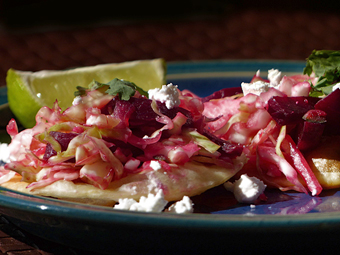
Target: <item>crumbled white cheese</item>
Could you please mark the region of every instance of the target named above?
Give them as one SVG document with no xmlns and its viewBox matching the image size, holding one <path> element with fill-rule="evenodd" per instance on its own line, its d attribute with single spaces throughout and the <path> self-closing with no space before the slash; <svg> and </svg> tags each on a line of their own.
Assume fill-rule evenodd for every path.
<svg viewBox="0 0 340 255">
<path fill-rule="evenodd" d="M 149 193 L 156 192 L 158 192 L 160 188 L 159 187 L 159 180 L 156 179 L 158 178 L 150 178 L 147 186 Z"/>
<path fill-rule="evenodd" d="M 8 163 L 10 161 L 9 156 L 10 152 L 8 148 L 8 144 L 6 143 L 0 143 L 0 160 L 6 163 Z"/>
<path fill-rule="evenodd" d="M 72 104 L 73 105 L 77 105 L 81 103 L 82 101 L 82 97 L 80 96 L 76 96 L 73 101 Z"/>
<path fill-rule="evenodd" d="M 142 196 L 138 202 L 133 199 L 126 198 L 124 199 L 119 199 L 118 204 L 114 206 L 114 209 L 123 210 L 137 211 L 148 212 L 162 212 L 167 204 L 169 202 L 164 199 L 164 195 L 163 190 L 160 189 L 156 194 L 156 195 L 150 193 L 147 197 Z"/>
<path fill-rule="evenodd" d="M 136 200 L 129 198 L 125 198 L 123 199 L 119 199 L 119 203 L 114 206 L 114 209 L 123 210 L 131 210 L 132 206 L 138 203 Z"/>
<path fill-rule="evenodd" d="M 278 87 L 282 78 L 282 73 L 277 69 L 271 69 L 269 70 L 268 71 L 268 78 L 269 82 L 267 82 L 260 80 L 257 81 L 252 83 L 248 83 L 242 82 L 241 85 L 243 92 L 244 96 L 250 93 L 257 95 L 259 95 L 264 92 L 268 91 L 270 87 Z M 260 71 L 259 69 L 256 73 L 256 77 L 260 77 Z"/>
<path fill-rule="evenodd" d="M 171 83 L 167 85 L 163 85 L 161 89 L 158 88 L 152 89 L 148 91 L 149 97 L 149 99 L 151 99 L 165 103 L 166 107 L 169 109 L 171 109 L 180 104 L 179 93 L 177 87 Z"/>
<path fill-rule="evenodd" d="M 266 82 L 260 80 L 253 83 L 248 83 L 242 82 L 241 85 L 242 90 L 244 95 L 246 95 L 250 93 L 257 95 L 259 95 L 263 92 L 264 92 L 268 91 L 269 87 L 270 84 Z"/>
<path fill-rule="evenodd" d="M 161 169 L 162 167 L 160 163 L 158 162 L 160 161 L 155 160 L 151 160 L 150 165 L 151 168 L 156 171 Z"/>
<path fill-rule="evenodd" d="M 187 196 L 183 196 L 182 200 L 178 201 L 169 207 L 168 211 L 174 213 L 181 214 L 188 213 L 192 213 L 193 211 L 193 203 L 189 197 Z"/>
<path fill-rule="evenodd" d="M 240 179 L 236 181 L 232 184 L 231 182 L 226 182 L 224 185 L 225 188 L 230 191 L 233 192 L 236 199 L 239 203 L 250 203 L 250 204 L 256 201 L 259 196 L 263 193 L 266 187 L 266 186 L 262 181 L 255 177 L 250 177 L 246 174 L 242 174 L 244 175 L 241 175 Z"/>
<path fill-rule="evenodd" d="M 338 83 L 337 83 L 334 85 L 333 86 L 332 91 L 334 91 L 339 88 L 340 88 L 340 82 Z"/>
<path fill-rule="evenodd" d="M 272 69 L 268 70 L 268 79 L 270 82 L 270 87 L 274 87 L 278 86 L 282 78 L 282 73 L 277 69 Z"/>
</svg>

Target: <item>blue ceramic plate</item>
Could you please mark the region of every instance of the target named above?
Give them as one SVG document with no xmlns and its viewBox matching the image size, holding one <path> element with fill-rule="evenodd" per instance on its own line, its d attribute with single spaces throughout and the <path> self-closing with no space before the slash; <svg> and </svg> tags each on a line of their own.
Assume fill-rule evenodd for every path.
<svg viewBox="0 0 340 255">
<path fill-rule="evenodd" d="M 321 196 L 314 197 L 304 194 L 292 192 L 267 191 L 268 201 L 264 204 L 253 206 L 237 204 L 231 194 L 219 188 L 213 189 L 200 196 L 193 199 L 200 213 L 185 215 L 177 215 L 166 213 L 160 214 L 114 211 L 110 208 L 86 205 L 26 195 L 1 188 L 0 193 L 0 213 L 4 214 L 17 226 L 43 238 L 74 247 L 110 254 L 178 254 L 182 253 L 189 254 L 206 251 L 211 254 L 220 252 L 248 254 L 254 250 L 279 254 L 281 249 L 291 254 L 309 250 L 315 252 L 320 249 L 323 253 L 336 242 L 340 233 L 340 192 L 336 190 L 323 192 Z M 189 89 L 199 95 L 204 96 L 222 88 L 240 86 L 241 82 L 250 80 L 257 70 L 261 70 L 264 78 L 270 68 L 280 69 L 284 74 L 301 73 L 305 64 L 301 62 L 261 61 L 205 61 L 203 62 L 188 62 L 168 63 L 168 82 L 178 85 L 180 89 Z M 0 101 L 6 103 L 5 92 Z"/>
</svg>

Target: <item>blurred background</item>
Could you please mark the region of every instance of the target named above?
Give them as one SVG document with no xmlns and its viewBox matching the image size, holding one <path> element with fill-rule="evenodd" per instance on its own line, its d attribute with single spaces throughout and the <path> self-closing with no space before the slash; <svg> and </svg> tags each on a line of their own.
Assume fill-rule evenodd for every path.
<svg viewBox="0 0 340 255">
<path fill-rule="evenodd" d="M 277 59 L 304 60 L 313 49 L 340 49 L 340 16 L 338 9 L 340 5 L 338 2 L 289 0 L 279 2 L 262 0 L 256 1 L 245 0 L 173 1 L 149 3 L 145 1 L 111 1 L 95 0 L 87 3 L 69 0 L 0 0 L 0 85 L 4 87 L 6 73 L 9 68 L 21 70 L 61 69 L 95 64 L 161 57 L 168 61 L 181 61 L 221 59 Z"/>
</svg>

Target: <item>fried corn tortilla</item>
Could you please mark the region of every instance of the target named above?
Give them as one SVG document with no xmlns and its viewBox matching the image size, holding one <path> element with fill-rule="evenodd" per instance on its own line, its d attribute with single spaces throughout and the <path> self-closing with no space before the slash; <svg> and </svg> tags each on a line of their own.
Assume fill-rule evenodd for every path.
<svg viewBox="0 0 340 255">
<path fill-rule="evenodd" d="M 30 194 L 57 198 L 65 200 L 91 204 L 112 206 L 121 198 L 132 198 L 138 201 L 141 196 L 146 196 L 151 192 L 155 192 L 159 189 L 163 189 L 165 200 L 170 201 L 181 200 L 184 195 L 191 196 L 197 195 L 213 187 L 220 185 L 232 177 L 238 170 L 242 168 L 243 164 L 241 163 L 235 167 L 227 168 L 214 165 L 203 164 L 194 162 L 189 162 L 182 166 L 174 166 L 169 170 L 160 169 L 156 171 L 145 171 L 135 174 L 129 175 L 119 180 L 111 182 L 108 188 L 103 190 L 87 183 L 59 180 L 45 187 L 33 189 L 27 188 L 29 183 L 21 181 L 21 176 L 17 175 L 9 181 L 0 185 L 3 187 Z"/>
</svg>

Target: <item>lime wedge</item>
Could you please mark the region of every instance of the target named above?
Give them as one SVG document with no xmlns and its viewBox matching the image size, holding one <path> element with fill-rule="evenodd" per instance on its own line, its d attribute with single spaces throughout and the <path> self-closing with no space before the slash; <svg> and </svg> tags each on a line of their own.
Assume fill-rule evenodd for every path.
<svg viewBox="0 0 340 255">
<path fill-rule="evenodd" d="M 165 84 L 166 68 L 164 59 L 155 59 L 151 60 L 142 60 L 125 62 L 121 63 L 105 64 L 87 67 L 83 67 L 67 70 L 58 71 L 46 70 L 36 72 L 24 71 L 20 71 L 9 68 L 6 80 L 8 101 L 10 109 L 22 125 L 27 128 L 35 126 L 35 116 L 38 110 L 43 106 L 52 107 L 55 101 L 58 100 L 59 106 L 64 110 L 72 104 L 77 86 L 87 87 L 93 80 L 103 83 L 105 83 L 115 78 L 123 79 L 134 83 L 138 86 L 147 91 Z"/>
</svg>

